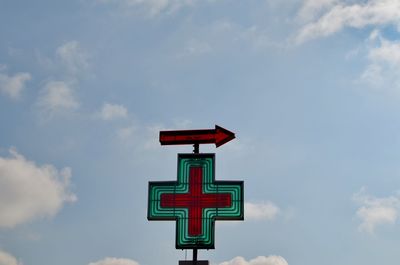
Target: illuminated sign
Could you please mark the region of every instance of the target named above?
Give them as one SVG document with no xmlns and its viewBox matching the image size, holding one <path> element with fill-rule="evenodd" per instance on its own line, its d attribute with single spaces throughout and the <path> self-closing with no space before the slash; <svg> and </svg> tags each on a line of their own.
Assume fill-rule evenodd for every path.
<svg viewBox="0 0 400 265">
<path fill-rule="evenodd" d="M 148 215 L 148 220 L 176 220 L 176 248 L 179 249 L 214 249 L 214 240 L 215 220 L 243 220 L 243 181 L 215 181 L 215 154 L 178 154 L 178 166 L 177 181 L 159 181 L 149 182 Z"/>
<path fill-rule="evenodd" d="M 171 145 L 194 144 L 215 144 L 216 148 L 234 139 L 236 134 L 222 127 L 215 125 L 215 129 L 190 130 L 166 131 L 160 131 L 160 135 L 159 140 L 162 145 Z"/>
</svg>

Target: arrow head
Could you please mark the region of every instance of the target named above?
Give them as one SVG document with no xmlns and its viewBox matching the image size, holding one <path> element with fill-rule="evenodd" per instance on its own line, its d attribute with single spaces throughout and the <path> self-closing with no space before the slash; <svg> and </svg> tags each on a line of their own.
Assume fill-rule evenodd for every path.
<svg viewBox="0 0 400 265">
<path fill-rule="evenodd" d="M 234 139 L 235 138 L 235 134 L 232 132 L 224 128 L 217 125 L 215 125 L 215 143 L 216 147 L 218 147 Z"/>
</svg>

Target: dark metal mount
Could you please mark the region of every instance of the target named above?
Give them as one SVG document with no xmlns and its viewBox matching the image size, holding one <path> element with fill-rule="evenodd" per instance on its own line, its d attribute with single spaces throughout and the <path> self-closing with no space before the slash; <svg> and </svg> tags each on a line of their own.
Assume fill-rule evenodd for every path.
<svg viewBox="0 0 400 265">
<path fill-rule="evenodd" d="M 207 260 L 202 260 L 198 261 L 179 261 L 179 265 L 209 265 L 209 261 Z"/>
</svg>

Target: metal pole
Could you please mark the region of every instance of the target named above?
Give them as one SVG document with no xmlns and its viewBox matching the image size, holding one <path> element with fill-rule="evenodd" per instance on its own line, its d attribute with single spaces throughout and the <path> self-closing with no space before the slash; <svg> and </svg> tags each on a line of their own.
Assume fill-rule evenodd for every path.
<svg viewBox="0 0 400 265">
<path fill-rule="evenodd" d="M 193 152 L 193 153 L 198 154 L 199 152 L 199 144 L 197 143 L 193 145 L 193 149 L 194 147 Z"/>
<path fill-rule="evenodd" d="M 195 265 L 197 263 L 197 259 L 198 249 L 196 248 L 194 249 L 193 250 L 193 264 Z"/>
<path fill-rule="evenodd" d="M 193 265 L 196 265 L 197 262 L 198 250 L 199 249 L 195 248 L 193 250 Z M 193 145 L 194 151 L 193 149 L 193 153 L 198 154 L 199 152 L 199 144 L 197 143 Z"/>
</svg>

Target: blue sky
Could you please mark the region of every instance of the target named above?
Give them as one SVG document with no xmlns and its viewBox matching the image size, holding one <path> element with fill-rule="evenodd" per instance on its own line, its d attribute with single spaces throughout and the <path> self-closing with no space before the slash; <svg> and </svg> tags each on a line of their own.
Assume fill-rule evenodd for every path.
<svg viewBox="0 0 400 265">
<path fill-rule="evenodd" d="M 159 130 L 210 128 L 217 124 L 236 133 L 236 139 L 217 149 L 203 145 L 199 151 L 216 153 L 216 179 L 245 180 L 245 222 L 216 222 L 216 250 L 200 251 L 199 258 L 209 260 L 214 265 L 236 265 L 397 264 L 399 258 L 400 170 L 399 163 L 400 41 L 399 35 L 400 2 L 396 0 L 291 0 L 287 1 L 165 0 L 131 0 L 13 1 L 1 0 L 0 9 L 0 265 L 137 265 L 176 264 L 185 257 L 185 251 L 175 250 L 175 222 L 149 222 L 146 218 L 148 181 L 176 179 L 176 153 L 192 152 L 189 146 L 163 147 L 158 144 Z"/>
</svg>

